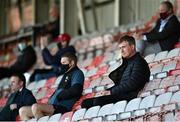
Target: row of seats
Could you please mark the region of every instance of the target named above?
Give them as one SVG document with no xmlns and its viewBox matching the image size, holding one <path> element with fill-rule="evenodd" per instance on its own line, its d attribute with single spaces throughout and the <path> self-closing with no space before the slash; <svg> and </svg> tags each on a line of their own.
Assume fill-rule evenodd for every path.
<svg viewBox="0 0 180 122">
<path fill-rule="evenodd" d="M 180 102 L 180 91 L 174 93 L 170 92 L 165 93 L 157 96 L 156 95 L 152 95 L 145 97 L 141 97 L 133 99 L 132 100 L 128 102 L 124 100 L 122 101 L 120 101 L 114 104 L 113 103 L 107 104 L 101 107 L 99 106 L 94 106 L 88 109 L 82 108 L 75 111 L 68 112 L 62 115 L 60 114 L 56 114 L 50 117 L 48 116 L 43 117 L 38 120 L 38 122 L 41 121 L 49 121 L 49 122 L 53 120 L 55 121 L 59 121 L 65 120 L 72 121 L 87 120 L 87 119 L 95 121 L 102 120 L 110 121 L 115 120 L 121 120 L 125 119 L 130 118 L 141 116 L 151 113 L 151 114 L 155 112 L 162 112 L 162 105 L 165 105 L 166 107 L 163 106 L 164 109 L 169 110 L 176 110 L 177 108 L 177 103 Z M 33 118 L 32 120 L 28 120 L 30 121 L 34 120 Z"/>
</svg>

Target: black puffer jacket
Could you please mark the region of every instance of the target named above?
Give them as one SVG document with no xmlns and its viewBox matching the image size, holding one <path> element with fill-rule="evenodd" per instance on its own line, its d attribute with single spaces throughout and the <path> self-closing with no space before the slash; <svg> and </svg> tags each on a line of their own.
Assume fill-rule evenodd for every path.
<svg viewBox="0 0 180 122">
<path fill-rule="evenodd" d="M 150 75 L 150 71 L 147 63 L 140 55 L 139 53 L 136 53 L 134 56 L 129 59 L 123 59 L 123 64 L 112 72 L 110 73 L 109 78 L 112 79 L 115 84 L 111 89 L 110 87 L 111 94 L 122 98 L 128 100 L 130 100 L 137 97 L 138 93 L 145 85 L 149 80 Z"/>
</svg>

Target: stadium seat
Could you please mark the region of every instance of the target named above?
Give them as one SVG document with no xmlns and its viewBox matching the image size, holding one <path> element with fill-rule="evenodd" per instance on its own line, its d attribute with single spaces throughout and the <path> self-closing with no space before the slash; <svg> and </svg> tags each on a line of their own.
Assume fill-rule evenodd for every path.
<svg viewBox="0 0 180 122">
<path fill-rule="evenodd" d="M 47 122 L 49 118 L 49 116 L 43 116 L 45 117 L 41 117 L 38 121 L 39 122 Z"/>
<path fill-rule="evenodd" d="M 100 107 L 101 106 L 96 106 L 89 108 L 86 112 L 84 118 L 85 119 L 90 119 L 94 117 L 97 117 Z"/>
<path fill-rule="evenodd" d="M 61 113 L 57 114 L 55 114 L 50 117 L 48 121 L 49 122 L 59 122 L 61 115 Z"/>
<path fill-rule="evenodd" d="M 179 75 L 180 73 L 180 69 L 174 69 L 176 70 L 171 70 L 169 71 L 169 75 Z"/>
<path fill-rule="evenodd" d="M 150 63 L 154 61 L 155 55 L 156 54 L 150 54 L 146 56 L 145 59 L 147 63 Z"/>
<path fill-rule="evenodd" d="M 180 83 L 180 75 L 178 75 L 175 80 L 174 83 L 174 85 L 179 85 Z"/>
<path fill-rule="evenodd" d="M 151 95 L 149 96 L 148 96 L 142 99 L 141 103 L 140 104 L 139 109 L 147 109 L 151 107 L 153 107 L 156 97 L 155 95 Z"/>
<path fill-rule="evenodd" d="M 177 61 L 170 61 L 166 64 L 165 64 L 162 70 L 162 72 L 167 71 L 173 70 L 177 68 L 176 67 Z"/>
<path fill-rule="evenodd" d="M 25 121 L 28 122 L 37 122 L 37 119 L 36 118 L 32 118 L 32 119 Z"/>
<path fill-rule="evenodd" d="M 137 110 L 139 107 L 141 100 L 141 98 L 135 98 L 130 101 L 128 103 L 125 110 L 126 112 L 131 111 Z"/>
<path fill-rule="evenodd" d="M 176 48 L 170 51 L 169 52 L 166 58 L 171 58 L 179 56 L 180 50 L 180 48 Z"/>
<path fill-rule="evenodd" d="M 153 75 L 161 72 L 163 67 L 163 64 L 158 64 L 154 66 L 150 69 L 151 73 L 152 75 L 153 73 Z"/>
<path fill-rule="evenodd" d="M 180 86 L 178 85 L 174 85 L 167 88 L 168 93 L 169 92 L 175 92 L 180 90 Z"/>
<path fill-rule="evenodd" d="M 166 91 L 166 89 L 162 88 L 157 88 L 159 89 L 154 89 L 153 94 L 158 95 L 164 94 Z"/>
<path fill-rule="evenodd" d="M 110 110 L 112 109 L 114 104 L 112 102 L 111 104 L 107 104 L 101 107 L 98 113 L 98 117 L 104 117 L 109 114 L 110 114 Z"/>
<path fill-rule="evenodd" d="M 125 111 L 125 108 L 127 104 L 127 101 L 123 100 L 125 101 L 120 101 L 114 104 L 111 110 L 110 111 L 109 115 L 107 115 L 105 119 L 108 121 L 118 120 L 117 119 L 117 115 Z"/>
<path fill-rule="evenodd" d="M 161 51 L 163 52 L 159 52 L 158 55 L 157 53 L 154 59 L 154 62 L 163 60 L 164 58 L 165 60 L 168 54 L 168 51 Z"/>
<path fill-rule="evenodd" d="M 180 91 L 176 92 L 175 92 L 172 97 L 171 100 L 172 104 L 174 102 L 180 102 Z"/>
<path fill-rule="evenodd" d="M 174 120 L 174 113 L 172 112 L 168 113 L 167 113 L 162 116 L 161 120 L 164 122 L 173 122 Z"/>
<path fill-rule="evenodd" d="M 78 110 L 74 112 L 76 113 L 73 114 L 72 121 L 75 121 L 82 120 L 85 114 L 86 110 L 85 108 L 81 109 Z"/>
<path fill-rule="evenodd" d="M 162 94 L 157 97 L 155 102 L 154 106 L 160 106 L 164 104 L 168 104 L 170 101 L 172 96 L 172 92 L 168 92 L 163 94 Z"/>
<path fill-rule="evenodd" d="M 55 77 L 51 77 L 53 78 L 49 78 L 46 82 L 44 87 L 48 87 L 52 86 L 55 82 L 57 78 Z"/>
<path fill-rule="evenodd" d="M 71 120 L 73 115 L 73 111 L 69 111 L 71 112 L 67 112 L 62 115 L 59 122 L 67 122 L 65 121 L 70 122 Z"/>
<path fill-rule="evenodd" d="M 45 86 L 46 80 L 40 80 L 39 82 L 38 80 L 35 86 L 35 89 L 37 89 L 41 88 Z M 36 82 L 36 81 L 35 80 L 35 82 Z"/>
<path fill-rule="evenodd" d="M 162 79 L 161 83 L 160 84 L 159 88 L 166 88 L 172 85 L 173 85 L 174 82 L 176 77 L 174 76 L 169 76 L 169 77 Z"/>
<path fill-rule="evenodd" d="M 145 86 L 144 91 L 149 91 L 154 89 L 158 89 L 161 81 L 161 79 L 154 79 L 153 81 L 147 82 L 149 83 Z"/>
</svg>

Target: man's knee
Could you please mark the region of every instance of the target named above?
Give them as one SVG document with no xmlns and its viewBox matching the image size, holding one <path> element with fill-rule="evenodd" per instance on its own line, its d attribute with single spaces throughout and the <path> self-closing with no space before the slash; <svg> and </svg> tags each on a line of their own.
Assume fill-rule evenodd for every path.
<svg viewBox="0 0 180 122">
<path fill-rule="evenodd" d="M 33 113 L 35 113 L 40 110 L 39 106 L 40 105 L 36 103 L 34 104 L 33 104 L 31 108 Z"/>
<path fill-rule="evenodd" d="M 19 109 L 19 113 L 20 117 L 26 115 L 27 111 L 26 107 L 22 107 Z"/>
</svg>

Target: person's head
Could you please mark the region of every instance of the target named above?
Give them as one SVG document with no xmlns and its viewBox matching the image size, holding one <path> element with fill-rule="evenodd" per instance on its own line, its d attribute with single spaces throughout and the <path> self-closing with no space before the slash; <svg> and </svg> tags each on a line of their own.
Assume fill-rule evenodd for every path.
<svg viewBox="0 0 180 122">
<path fill-rule="evenodd" d="M 26 43 L 22 42 L 17 45 L 19 51 L 21 52 L 27 47 Z"/>
<path fill-rule="evenodd" d="M 136 52 L 135 41 L 134 37 L 126 35 L 122 37 L 118 40 L 118 47 L 120 48 L 120 52 L 122 56 L 122 57 L 127 59 L 133 56 Z"/>
<path fill-rule="evenodd" d="M 24 75 L 19 73 L 20 74 L 13 74 L 10 79 L 10 83 L 11 89 L 12 91 L 16 91 L 24 87 L 25 87 L 26 81 L 25 76 Z"/>
<path fill-rule="evenodd" d="M 159 7 L 159 14 L 161 19 L 165 19 L 171 15 L 173 14 L 173 6 L 171 2 L 169 1 L 165 1 L 161 2 L 161 3 Z"/>
<path fill-rule="evenodd" d="M 61 58 L 61 68 L 63 73 L 67 72 L 68 71 L 77 65 L 77 56 L 73 53 L 65 53 Z"/>
<path fill-rule="evenodd" d="M 68 46 L 71 39 L 70 35 L 66 33 L 62 34 L 60 34 L 57 39 L 56 41 L 59 43 L 62 48 L 64 48 Z"/>
</svg>

